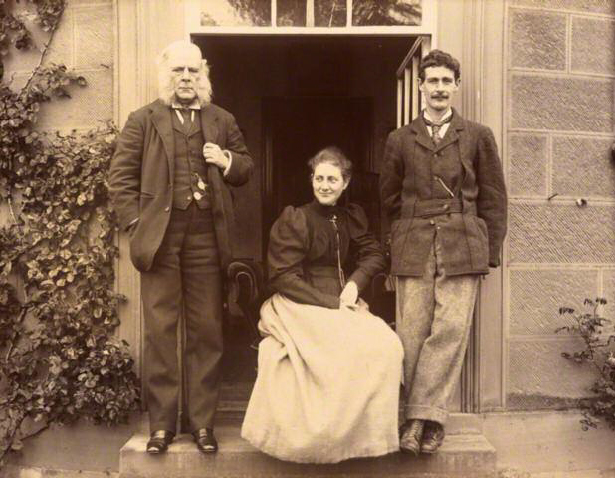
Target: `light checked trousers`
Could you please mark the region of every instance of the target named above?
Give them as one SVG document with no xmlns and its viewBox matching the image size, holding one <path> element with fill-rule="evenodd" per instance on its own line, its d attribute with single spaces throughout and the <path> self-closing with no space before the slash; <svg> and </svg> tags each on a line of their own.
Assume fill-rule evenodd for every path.
<svg viewBox="0 0 615 478">
<path fill-rule="evenodd" d="M 467 346 L 479 283 L 479 275 L 446 276 L 441 261 L 441 255 L 436 237 L 429 256 L 424 275 L 420 277 L 397 277 L 396 312 L 396 329 L 404 348 L 404 382 L 405 418 L 431 420 L 444 425 L 448 416 L 448 403 L 460 374 Z"/>
</svg>

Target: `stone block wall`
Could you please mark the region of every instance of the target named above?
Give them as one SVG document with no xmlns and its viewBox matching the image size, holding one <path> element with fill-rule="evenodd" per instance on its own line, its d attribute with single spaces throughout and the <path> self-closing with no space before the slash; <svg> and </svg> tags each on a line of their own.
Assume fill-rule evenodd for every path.
<svg viewBox="0 0 615 478">
<path fill-rule="evenodd" d="M 54 35 L 44 63 L 64 64 L 86 78 L 89 84 L 84 88 L 76 88 L 72 90 L 72 99 L 54 101 L 44 105 L 39 116 L 39 126 L 48 129 L 88 129 L 99 125 L 113 118 L 114 108 L 113 83 L 114 21 L 112 0 L 69 0 L 59 26 Z M 37 48 L 24 53 L 13 50 L 5 65 L 6 77 L 13 76 L 13 85 L 20 88 L 40 61 L 42 48 L 49 39 L 48 35 L 32 27 Z"/>
<path fill-rule="evenodd" d="M 609 157 L 615 134 L 615 0 L 508 0 L 507 7 L 505 160 L 510 196 L 510 212 L 505 289 L 505 321 L 508 325 L 507 407 L 514 409 L 555 408 L 572 404 L 580 397 L 587 396 L 594 377 L 590 367 L 580 367 L 563 360 L 561 352 L 578 350 L 581 344 L 569 336 L 555 334 L 554 329 L 567 323 L 557 314 L 560 306 L 582 309 L 583 299 L 604 296 L 610 303 L 602 312 L 614 319 L 615 301 L 615 164 Z M 579 208 L 576 199 L 586 199 L 587 205 Z"/>
</svg>

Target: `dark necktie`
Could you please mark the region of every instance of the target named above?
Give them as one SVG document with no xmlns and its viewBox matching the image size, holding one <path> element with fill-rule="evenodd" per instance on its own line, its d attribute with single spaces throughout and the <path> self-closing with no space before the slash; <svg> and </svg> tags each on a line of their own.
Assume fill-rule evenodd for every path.
<svg viewBox="0 0 615 478">
<path fill-rule="evenodd" d="M 452 118 L 452 115 L 448 115 L 450 116 L 444 120 L 440 122 L 433 122 L 429 120 L 423 116 L 423 120 L 425 121 L 426 125 L 432 127 L 432 139 L 434 144 L 438 145 L 442 138 L 439 133 L 439 132 L 443 125 L 450 122 Z"/>
</svg>

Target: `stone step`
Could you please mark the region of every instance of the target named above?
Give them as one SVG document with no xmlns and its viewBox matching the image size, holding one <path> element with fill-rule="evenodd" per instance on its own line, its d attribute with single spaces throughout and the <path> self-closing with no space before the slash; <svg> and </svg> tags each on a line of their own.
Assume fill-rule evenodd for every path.
<svg viewBox="0 0 615 478">
<path fill-rule="evenodd" d="M 439 452 L 432 456 L 422 455 L 417 457 L 396 453 L 382 457 L 347 460 L 341 463 L 328 465 L 309 465 L 284 462 L 261 453 L 240 437 L 240 421 L 234 420 L 217 425 L 216 435 L 220 444 L 220 452 L 209 457 L 198 451 L 190 435 L 179 435 L 170 446 L 167 453 L 159 456 L 149 456 L 144 451 L 148 436 L 143 433 L 136 433 L 120 450 L 119 478 L 194 478 L 219 477 L 235 478 L 244 477 L 294 477 L 305 475 L 320 477 L 361 477 L 390 476 L 412 478 L 442 478 L 446 477 L 467 478 L 492 478 L 496 476 L 496 451 L 481 433 L 472 432 L 459 434 L 448 434 Z"/>
<path fill-rule="evenodd" d="M 478 415 L 466 413 L 453 412 L 449 416 L 446 427 L 448 435 L 483 433 L 483 428 L 482 421 Z M 219 402 L 217 409 L 216 416 L 225 421 L 232 420 L 242 420 L 248 405 L 248 400 L 243 398 L 233 399 L 222 398 Z M 144 430 L 147 430 L 147 412 L 143 414 Z M 403 408 L 400 407 L 399 414 L 400 424 L 403 419 Z"/>
</svg>

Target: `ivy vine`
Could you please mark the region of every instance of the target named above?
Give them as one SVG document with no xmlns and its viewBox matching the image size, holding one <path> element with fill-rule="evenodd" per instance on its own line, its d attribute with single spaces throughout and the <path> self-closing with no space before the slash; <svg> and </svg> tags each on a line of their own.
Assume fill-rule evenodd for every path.
<svg viewBox="0 0 615 478">
<path fill-rule="evenodd" d="M 138 382 L 127 344 L 113 335 L 119 323 L 117 310 L 124 297 L 114 292 L 114 264 L 118 251 L 114 243 L 116 221 L 108 202 L 106 175 L 118 132 L 111 123 L 88 132 L 56 133 L 35 128 L 41 103 L 70 99 L 72 89 L 87 86 L 87 80 L 61 65 L 43 65 L 44 58 L 65 7 L 65 0 L 28 0 L 19 6 L 32 8 L 17 15 L 15 1 L 0 0 L 0 61 L 15 48 L 21 51 L 34 45 L 26 20 L 32 20 L 50 34 L 50 40 L 42 48 L 41 61 L 24 86 L 17 91 L 3 76 L 0 85 L 0 209 L 9 219 L 0 224 L 0 465 L 11 450 L 20 450 L 24 440 L 55 424 L 70 424 L 82 418 L 111 425 L 126 421 L 130 412 L 138 408 Z"/>
</svg>

